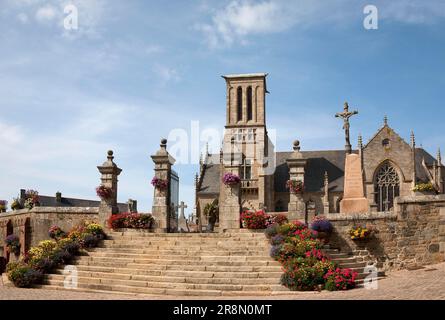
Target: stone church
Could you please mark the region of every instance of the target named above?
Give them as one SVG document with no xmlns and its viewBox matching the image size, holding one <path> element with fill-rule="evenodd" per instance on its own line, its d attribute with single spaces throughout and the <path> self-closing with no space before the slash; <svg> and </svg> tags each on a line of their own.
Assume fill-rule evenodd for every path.
<svg viewBox="0 0 445 320">
<path fill-rule="evenodd" d="M 349 117 L 358 112 L 349 112 L 345 102 L 346 115 L 344 129 L 347 129 L 345 150 L 317 150 L 311 151 L 301 150 L 299 141 L 294 142 L 293 151 L 276 152 L 268 134 L 266 120 L 266 100 L 267 90 L 266 81 L 267 73 L 224 75 L 226 83 L 226 123 L 222 148 L 219 154 L 205 154 L 200 164 L 200 171 L 196 178 L 196 213 L 204 222 L 203 207 L 217 198 L 220 204 L 225 201 L 225 189 L 222 180 L 224 173 L 235 168 L 240 178 L 238 204 L 241 210 L 250 209 L 255 210 L 262 209 L 268 212 L 283 212 L 298 211 L 298 218 L 309 218 L 314 215 L 340 212 L 340 204 L 344 195 L 345 173 L 345 159 L 347 154 L 356 154 L 360 160 L 361 164 L 363 191 L 368 212 L 387 212 L 393 209 L 395 198 L 414 194 L 413 188 L 420 183 L 432 183 L 434 193 L 444 194 L 445 170 L 441 163 L 440 150 L 435 158 L 422 148 L 416 147 L 414 133 L 408 143 L 389 126 L 386 116 L 382 125 L 365 145 L 359 136 L 357 149 L 352 150 L 349 141 Z M 304 183 L 304 189 L 300 196 L 303 205 L 298 208 L 289 208 L 292 195 L 285 186 L 292 173 Z"/>
</svg>

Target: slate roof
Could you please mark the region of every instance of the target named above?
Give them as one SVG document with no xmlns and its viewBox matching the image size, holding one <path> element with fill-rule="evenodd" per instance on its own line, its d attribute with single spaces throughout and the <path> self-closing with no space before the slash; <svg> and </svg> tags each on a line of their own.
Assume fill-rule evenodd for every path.
<svg viewBox="0 0 445 320">
<path fill-rule="evenodd" d="M 206 167 L 205 172 L 199 193 L 200 194 L 217 194 L 219 193 L 219 189 L 220 183 L 219 184 L 220 176 L 219 164 L 208 164 Z"/>
<path fill-rule="evenodd" d="M 307 161 L 305 172 L 305 190 L 309 192 L 314 192 L 323 191 L 324 185 L 324 173 L 327 172 L 329 179 L 329 191 L 343 191 L 344 180 L 345 150 L 331 150 L 329 151 L 302 151 L 303 156 Z M 292 152 L 276 152 L 276 163 L 277 165 L 274 176 L 275 192 L 286 192 L 288 191 L 285 186 L 286 181 L 290 178 L 286 161 L 290 156 Z M 358 151 L 352 151 L 355 153 Z"/>
<path fill-rule="evenodd" d="M 51 196 L 39 195 L 39 200 L 40 206 L 45 207 L 99 207 L 101 201 L 95 200 L 82 199 L 74 198 L 70 198 L 62 197 L 61 202 L 57 202 L 55 196 Z M 128 212 L 128 203 L 118 203 L 119 212 Z"/>
<path fill-rule="evenodd" d="M 302 151 L 303 157 L 308 160 L 305 172 L 305 189 L 309 192 L 322 192 L 324 188 L 324 173 L 327 172 L 329 180 L 329 190 L 332 191 L 342 192 L 344 188 L 344 180 L 345 150 L 330 150 L 326 151 Z M 275 192 L 287 192 L 285 184 L 289 177 L 288 167 L 286 161 L 290 156 L 292 152 L 276 152 L 276 169 L 274 175 L 274 186 Z M 211 164 L 207 166 L 199 194 L 215 194 L 219 193 L 220 179 L 219 165 Z M 428 176 L 422 165 L 422 160 L 425 159 L 426 166 L 432 166 L 435 160 L 435 158 L 422 148 L 416 148 L 416 165 L 417 179 L 421 181 L 428 181 Z M 216 157 L 220 155 L 212 155 L 212 157 Z M 354 153 L 359 152 L 355 150 Z"/>
</svg>

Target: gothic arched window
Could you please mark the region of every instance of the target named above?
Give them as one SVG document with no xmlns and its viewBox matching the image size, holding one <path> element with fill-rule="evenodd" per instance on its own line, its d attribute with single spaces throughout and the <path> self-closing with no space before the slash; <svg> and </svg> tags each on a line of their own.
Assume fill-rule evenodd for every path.
<svg viewBox="0 0 445 320">
<path fill-rule="evenodd" d="M 252 87 L 249 86 L 247 89 L 247 120 L 251 120 L 253 119 L 252 102 L 253 99 L 252 94 Z"/>
<path fill-rule="evenodd" d="M 399 176 L 396 170 L 389 162 L 385 162 L 378 170 L 375 176 L 374 188 L 375 194 L 375 201 L 377 205 L 379 212 L 388 211 L 392 209 L 394 205 L 394 201 L 395 197 L 399 196 L 400 192 L 400 183 Z"/>
<path fill-rule="evenodd" d="M 237 89 L 237 120 L 240 121 L 242 120 L 242 89 L 243 88 L 239 87 Z"/>
</svg>

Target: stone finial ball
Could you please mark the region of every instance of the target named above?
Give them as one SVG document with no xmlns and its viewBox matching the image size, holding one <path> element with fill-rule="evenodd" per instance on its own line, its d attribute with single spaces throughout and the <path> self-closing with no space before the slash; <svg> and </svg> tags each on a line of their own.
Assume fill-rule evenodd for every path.
<svg viewBox="0 0 445 320">
<path fill-rule="evenodd" d="M 298 140 L 294 140 L 293 145 L 295 147 L 299 147 L 300 145 L 300 141 Z"/>
<path fill-rule="evenodd" d="M 161 140 L 161 144 L 167 144 L 167 139 L 163 138 Z"/>
<path fill-rule="evenodd" d="M 108 156 L 112 156 L 113 155 L 113 151 L 111 150 L 110 150 L 107 152 Z"/>
</svg>

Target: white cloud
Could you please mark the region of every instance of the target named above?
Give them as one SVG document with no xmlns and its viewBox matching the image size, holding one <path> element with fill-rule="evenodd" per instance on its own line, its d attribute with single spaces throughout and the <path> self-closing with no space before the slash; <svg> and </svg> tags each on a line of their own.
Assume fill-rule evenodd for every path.
<svg viewBox="0 0 445 320">
<path fill-rule="evenodd" d="M 180 77 L 176 69 L 164 65 L 158 64 L 154 64 L 153 69 L 154 73 L 158 76 L 161 82 L 161 85 L 165 85 L 166 83 L 171 81 L 176 82 L 180 81 Z"/>
<path fill-rule="evenodd" d="M 419 24 L 430 23 L 445 17 L 445 2 L 442 0 L 431 0 L 427 1 L 421 0 L 413 0 L 409 1 L 387 1 L 378 3 L 377 8 L 381 9 L 379 12 L 381 18 L 409 24 Z"/>
<path fill-rule="evenodd" d="M 24 24 L 28 23 L 29 19 L 27 15 L 25 13 L 21 13 L 17 15 L 17 19 L 22 23 Z"/>
<path fill-rule="evenodd" d="M 54 7 L 50 5 L 47 5 L 43 7 L 40 7 L 37 11 L 35 15 L 36 20 L 39 22 L 43 22 L 45 23 L 54 20 L 58 14 L 57 9 Z"/>
<path fill-rule="evenodd" d="M 145 49 L 145 53 L 151 55 L 151 54 L 155 54 L 163 52 L 163 50 L 162 46 L 156 45 L 148 45 Z"/>
<path fill-rule="evenodd" d="M 210 22 L 197 24 L 195 28 L 203 33 L 209 47 L 214 48 L 229 46 L 235 43 L 246 44 L 249 38 L 256 35 L 279 33 L 294 27 L 304 28 L 310 26 L 319 24 L 344 25 L 364 18 L 363 9 L 369 3 L 352 0 L 346 0 L 335 2 L 304 0 L 296 1 L 274 0 L 266 0 L 258 2 L 247 0 L 234 0 L 218 10 L 207 9 L 206 15 L 210 15 Z M 404 23 L 429 23 L 445 17 L 445 2 L 441 0 L 424 1 L 420 0 L 394 0 L 390 1 L 376 0 L 375 4 L 379 11 L 379 18 Z M 203 7 L 203 11 L 207 8 Z"/>
</svg>

